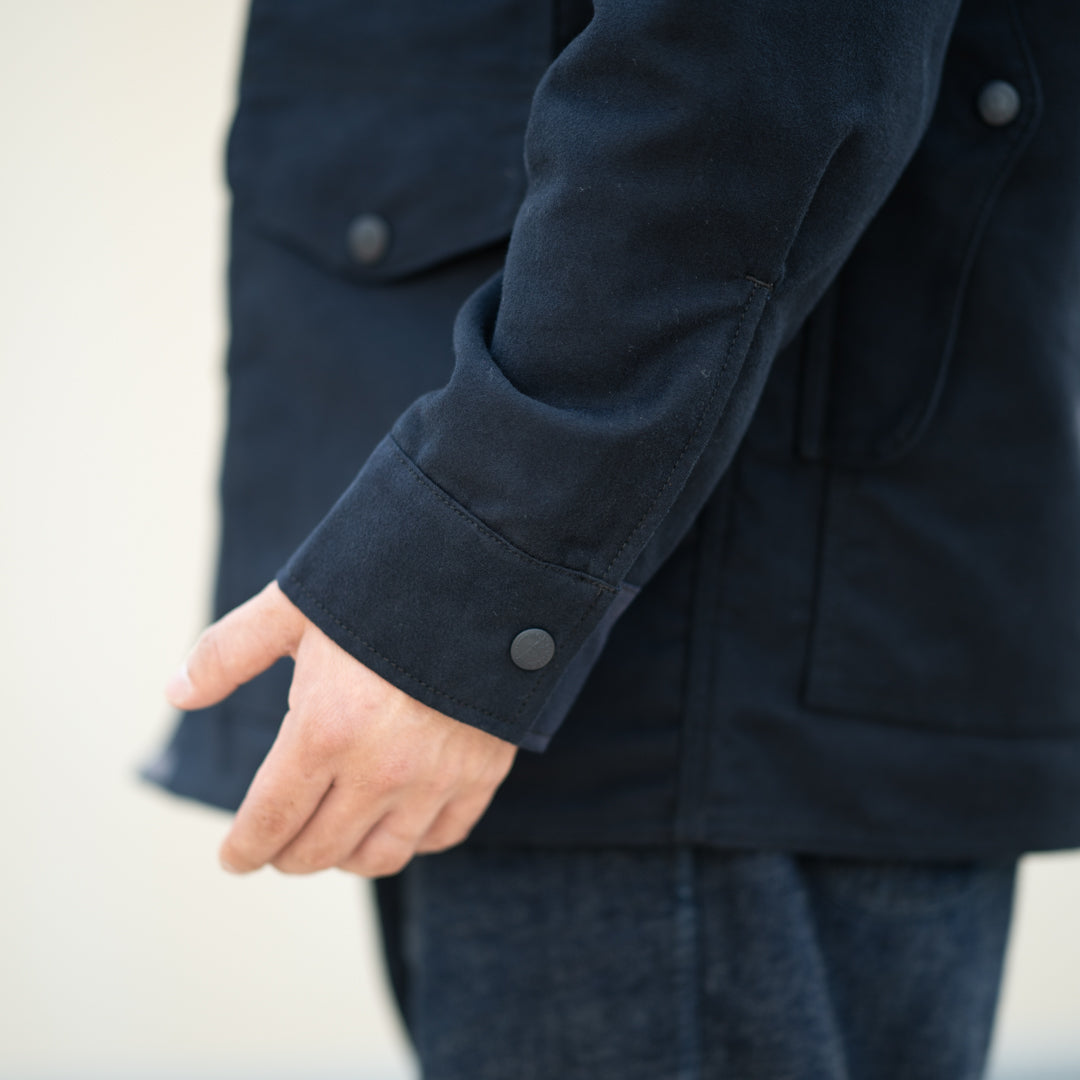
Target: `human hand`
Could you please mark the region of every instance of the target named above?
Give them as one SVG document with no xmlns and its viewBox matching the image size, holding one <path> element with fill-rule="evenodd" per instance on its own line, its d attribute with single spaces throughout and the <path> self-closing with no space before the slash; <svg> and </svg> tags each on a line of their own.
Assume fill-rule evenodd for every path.
<svg viewBox="0 0 1080 1080">
<path fill-rule="evenodd" d="M 287 712 L 275 742 L 253 780 L 219 853 L 224 868 L 244 874 L 269 864 L 286 873 L 309 873 L 335 866 L 369 878 L 396 873 L 416 854 L 444 850 L 463 841 L 510 770 L 517 750 L 512 744 L 425 706 L 374 673 L 327 637 L 273 584 L 205 630 L 165 692 L 170 702 L 181 709 L 201 708 L 216 703 L 287 654 L 296 660 Z"/>
</svg>

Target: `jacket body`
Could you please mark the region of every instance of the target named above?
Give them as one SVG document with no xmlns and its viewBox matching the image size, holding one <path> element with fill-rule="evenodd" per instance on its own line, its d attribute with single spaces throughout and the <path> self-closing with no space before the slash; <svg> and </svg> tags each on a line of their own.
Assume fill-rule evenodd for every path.
<svg viewBox="0 0 1080 1080">
<path fill-rule="evenodd" d="M 1062 0 L 772 3 L 568 3 L 534 0 L 295 5 L 256 0 L 228 157 L 233 192 L 229 430 L 224 469 L 219 611 L 240 603 L 276 574 L 288 596 L 347 651 L 423 702 L 527 748 L 469 842 L 492 844 L 704 844 L 877 857 L 995 857 L 1080 844 L 1080 88 L 1074 78 L 1080 11 Z M 277 731 L 290 672 L 284 663 L 215 708 L 188 715 L 148 776 L 183 795 L 235 807 Z M 542 629 L 554 654 L 530 669 L 513 660 L 517 635 Z"/>
</svg>

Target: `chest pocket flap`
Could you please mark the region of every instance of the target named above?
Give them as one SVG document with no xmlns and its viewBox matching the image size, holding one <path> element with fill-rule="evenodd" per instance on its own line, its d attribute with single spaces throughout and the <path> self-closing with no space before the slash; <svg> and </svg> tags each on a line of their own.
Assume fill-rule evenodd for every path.
<svg viewBox="0 0 1080 1080">
<path fill-rule="evenodd" d="M 238 111 L 228 143 L 228 173 L 236 210 L 251 226 L 332 271 L 361 282 L 388 283 L 507 237 L 524 191 L 523 138 L 534 87 L 550 60 L 551 32 L 548 6 L 527 0 L 428 0 L 351 2 L 344 0 L 308 0 L 303 5 L 277 0 L 255 0 L 248 30 Z"/>
</svg>

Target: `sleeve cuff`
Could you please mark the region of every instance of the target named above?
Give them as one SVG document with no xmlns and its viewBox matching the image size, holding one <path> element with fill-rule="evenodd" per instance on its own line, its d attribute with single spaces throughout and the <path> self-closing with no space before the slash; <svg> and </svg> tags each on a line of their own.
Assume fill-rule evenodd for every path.
<svg viewBox="0 0 1080 1080">
<path fill-rule="evenodd" d="M 325 634 L 372 670 L 424 704 L 527 749 L 542 750 L 561 722 L 601 650 L 609 630 L 636 592 L 532 557 L 486 526 L 436 486 L 389 437 L 383 440 L 335 506 L 279 573 L 278 582 L 284 592 Z M 524 630 L 541 630 L 555 643 L 553 655 L 533 671 L 518 665 L 529 660 L 511 646 Z M 546 659 L 542 649 L 532 662 Z"/>
</svg>

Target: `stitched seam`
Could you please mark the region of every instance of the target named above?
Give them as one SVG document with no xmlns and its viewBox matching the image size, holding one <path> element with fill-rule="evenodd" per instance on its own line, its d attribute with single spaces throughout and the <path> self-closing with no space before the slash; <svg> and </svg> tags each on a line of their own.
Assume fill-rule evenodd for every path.
<svg viewBox="0 0 1080 1080">
<path fill-rule="evenodd" d="M 566 576 L 576 581 L 614 594 L 618 591 L 616 587 L 589 575 L 539 559 L 523 551 L 470 515 L 435 484 L 405 452 L 391 435 L 389 442 L 411 471 L 414 479 L 476 531 L 480 536 L 501 546 L 509 553 L 530 566 Z"/>
<path fill-rule="evenodd" d="M 695 424 L 661 486 L 640 519 L 628 535 L 603 572 L 603 576 L 607 576 L 640 531 L 659 503 L 666 490 L 670 487 L 681 464 L 701 429 L 718 394 L 722 378 L 727 370 L 736 345 L 739 340 L 746 315 L 759 288 L 768 288 L 764 284 L 746 275 L 743 279 L 750 282 L 752 287 L 742 308 L 729 346 L 715 374 L 710 392 Z"/>
<path fill-rule="evenodd" d="M 320 601 L 300 580 L 290 573 L 285 575 L 307 599 L 334 623 L 360 645 L 421 687 L 456 705 L 461 706 L 496 721 L 508 729 L 514 726 L 504 718 L 483 708 L 457 698 L 424 681 L 397 662 L 386 656 L 373 645 L 363 639 L 357 631 L 346 623 Z"/>
</svg>

